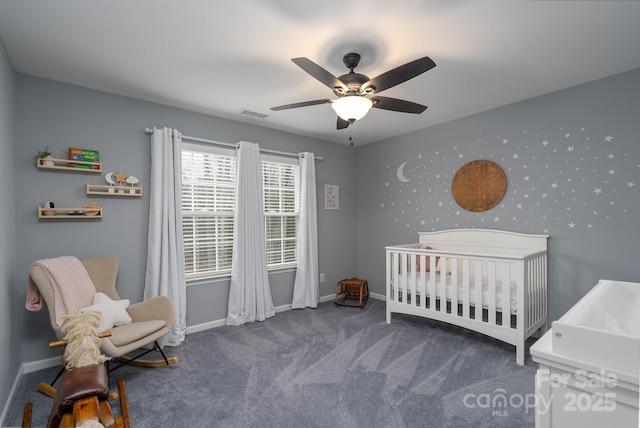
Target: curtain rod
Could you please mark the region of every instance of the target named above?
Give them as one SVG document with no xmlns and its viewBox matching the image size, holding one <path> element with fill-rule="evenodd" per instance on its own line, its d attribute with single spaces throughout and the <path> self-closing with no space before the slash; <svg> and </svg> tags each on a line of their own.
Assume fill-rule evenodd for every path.
<svg viewBox="0 0 640 428">
<path fill-rule="evenodd" d="M 212 140 L 184 135 L 182 135 L 182 139 L 199 142 L 224 146 L 236 148 L 237 146 L 236 144 L 228 143 Z M 296 153 L 286 152 L 274 150 L 264 149 L 260 148 L 260 152 L 279 155 L 293 157 L 297 157 L 304 155 L 301 153 Z M 153 129 L 151 128 L 145 128 L 145 134 L 153 134 Z M 323 161 L 323 157 L 317 157 L 316 155 L 315 160 Z"/>
</svg>

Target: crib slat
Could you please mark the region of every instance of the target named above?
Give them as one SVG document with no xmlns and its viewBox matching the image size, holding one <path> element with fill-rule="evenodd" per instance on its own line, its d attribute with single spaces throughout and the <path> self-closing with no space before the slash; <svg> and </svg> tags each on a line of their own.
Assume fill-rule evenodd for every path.
<svg viewBox="0 0 640 428">
<path fill-rule="evenodd" d="M 429 291 L 428 289 L 427 293 L 429 296 L 429 304 L 424 303 L 426 308 L 432 309 L 433 307 L 433 303 L 435 298 L 434 295 L 435 291 L 435 287 L 432 285 L 436 283 L 436 269 L 434 268 L 429 270 Z M 430 266 L 434 266 L 436 265 L 432 265 Z"/>
<path fill-rule="evenodd" d="M 435 267 L 435 264 L 433 264 L 434 268 L 430 268 L 429 287 L 428 295 L 429 297 L 429 304 L 425 306 L 430 309 L 434 309 L 435 307 L 436 296 L 435 292 L 436 288 L 435 286 L 437 279 L 437 275 Z"/>
<path fill-rule="evenodd" d="M 409 282 L 408 286 L 406 287 L 410 296 L 411 302 L 409 303 L 413 306 L 416 306 L 416 272 L 418 269 L 417 263 L 417 259 L 414 255 L 410 254 L 409 256 L 410 258 L 409 263 L 410 267 Z"/>
<path fill-rule="evenodd" d="M 510 264 L 505 262 L 501 263 L 502 267 L 502 275 L 501 279 L 502 293 L 502 325 L 506 327 L 510 327 L 511 321 L 510 317 L 511 313 L 511 283 Z"/>
<path fill-rule="evenodd" d="M 407 282 L 407 254 L 402 254 L 400 262 L 400 271 L 402 287 L 401 293 L 400 297 L 402 302 L 406 304 L 407 300 L 406 299 L 408 285 Z"/>
<path fill-rule="evenodd" d="M 426 289 L 426 278 L 427 274 L 426 267 L 426 262 L 430 256 L 421 256 L 420 263 L 421 269 L 419 285 L 420 307 L 425 308 L 426 306 L 426 296 L 427 298 Z"/>
<path fill-rule="evenodd" d="M 546 278 L 545 265 L 544 257 L 541 256 L 537 258 L 538 262 L 538 276 L 537 280 L 539 288 L 539 294 L 538 298 L 540 303 L 540 315 L 539 319 L 542 319 L 546 317 L 546 287 L 544 287 L 544 279 Z"/>
<path fill-rule="evenodd" d="M 398 252 L 393 252 L 393 260 L 392 264 L 393 278 L 393 282 L 392 286 L 393 290 L 392 294 L 390 297 L 394 302 L 398 302 L 399 275 L 400 271 L 399 270 L 399 264 L 400 256 Z"/>
<path fill-rule="evenodd" d="M 539 274 L 538 267 L 537 258 L 532 258 L 530 261 L 529 286 L 528 284 L 529 305 L 531 309 L 530 323 L 527 329 L 531 326 L 536 323 L 540 316 L 539 293 L 538 281 L 537 280 Z"/>
<path fill-rule="evenodd" d="M 458 258 L 452 258 L 451 262 L 451 281 L 450 292 L 448 296 L 451 306 L 451 314 L 457 315 L 458 307 L 458 290 L 457 292 L 458 284 Z"/>
<path fill-rule="evenodd" d="M 448 264 L 448 260 L 446 257 L 442 258 L 441 256 L 440 263 L 441 268 L 440 270 L 439 293 L 439 308 L 434 304 L 434 309 L 440 312 L 446 312 L 446 302 L 447 304 L 446 295 L 446 291 L 448 272 L 447 268 Z"/>
<path fill-rule="evenodd" d="M 516 289 L 517 314 L 516 319 L 516 328 L 518 336 L 524 336 L 524 331 L 529 315 L 528 307 L 525 306 L 525 286 L 526 276 L 525 278 L 526 270 L 526 262 L 514 266 L 516 282 L 517 282 Z"/>
<path fill-rule="evenodd" d="M 541 268 L 540 279 L 540 285 L 542 292 L 541 298 L 543 310 L 543 317 L 546 318 L 548 313 L 547 300 L 547 274 L 548 276 L 547 267 L 547 256 L 546 254 L 540 257 Z M 546 330 L 546 325 L 544 329 Z"/>
<path fill-rule="evenodd" d="M 475 297 L 474 301 L 475 307 L 475 314 L 474 319 L 482 321 L 482 293 L 483 289 L 482 278 L 482 265 L 480 260 L 475 260 L 474 263 L 475 267 L 474 274 L 474 283 Z"/>
<path fill-rule="evenodd" d="M 496 323 L 496 262 L 486 262 L 487 273 L 488 283 L 487 282 L 488 290 L 488 322 L 493 325 L 497 324 Z"/>
<path fill-rule="evenodd" d="M 385 269 L 386 267 L 385 276 L 385 282 L 386 294 L 388 300 L 391 295 L 391 291 L 392 277 L 391 273 L 392 263 L 392 253 L 387 249 L 385 252 Z"/>
<path fill-rule="evenodd" d="M 543 314 L 542 303 L 540 299 L 542 292 L 540 281 L 541 275 L 541 262 L 539 257 L 535 257 L 535 277 L 536 275 L 535 282 L 537 291 L 536 296 L 537 311 L 536 322 L 542 318 Z"/>
<path fill-rule="evenodd" d="M 462 297 L 463 301 L 463 318 L 470 319 L 470 261 L 466 257 L 463 261 L 463 293 Z"/>
<path fill-rule="evenodd" d="M 537 319 L 538 315 L 537 294 L 537 285 L 535 282 L 536 267 L 536 263 L 535 258 L 525 261 L 527 265 L 527 289 L 526 291 L 531 298 L 529 301 L 529 320 L 526 329 L 528 329 L 534 324 Z"/>
</svg>

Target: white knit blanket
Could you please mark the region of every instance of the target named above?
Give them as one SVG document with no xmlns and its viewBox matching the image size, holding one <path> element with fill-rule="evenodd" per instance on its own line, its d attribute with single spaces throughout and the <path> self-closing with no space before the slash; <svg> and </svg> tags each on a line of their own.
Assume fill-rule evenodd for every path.
<svg viewBox="0 0 640 428">
<path fill-rule="evenodd" d="M 64 256 L 55 258 L 38 260 L 32 264 L 43 268 L 53 286 L 55 306 L 56 321 L 57 325 L 61 325 L 67 315 L 71 315 L 92 304 L 96 289 L 84 266 L 77 257 L 70 256 Z M 41 295 L 30 275 L 25 307 L 31 311 L 39 311 L 43 306 Z"/>
</svg>

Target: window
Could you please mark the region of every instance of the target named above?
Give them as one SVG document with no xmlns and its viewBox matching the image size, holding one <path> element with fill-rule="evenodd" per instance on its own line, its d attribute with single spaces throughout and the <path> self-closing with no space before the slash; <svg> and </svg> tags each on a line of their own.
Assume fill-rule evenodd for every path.
<svg viewBox="0 0 640 428">
<path fill-rule="evenodd" d="M 185 271 L 187 280 L 226 275 L 230 273 L 232 260 L 236 165 L 235 160 L 235 152 L 206 145 L 183 143 L 182 156 L 182 206 L 185 255 Z M 296 247 L 297 243 L 297 228 L 299 212 L 299 168 L 296 159 L 287 159 L 263 155 L 261 164 L 264 199 L 267 258 L 268 268 L 295 266 L 297 259 Z"/>
<path fill-rule="evenodd" d="M 297 231 L 299 208 L 299 168 L 298 164 L 263 156 L 261 161 L 264 206 L 267 255 L 267 264 L 271 267 L 294 265 L 297 261 L 296 247 L 297 243 Z"/>
<path fill-rule="evenodd" d="M 208 148 L 183 144 L 182 157 L 182 207 L 186 279 L 193 279 L 217 273 L 230 271 L 233 245 L 233 223 L 235 196 L 235 157 L 233 151 L 215 151 Z"/>
</svg>

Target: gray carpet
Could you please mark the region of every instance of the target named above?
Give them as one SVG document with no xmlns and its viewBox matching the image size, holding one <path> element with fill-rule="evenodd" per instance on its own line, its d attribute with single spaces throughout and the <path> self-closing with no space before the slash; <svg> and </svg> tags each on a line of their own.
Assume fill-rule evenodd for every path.
<svg viewBox="0 0 640 428">
<path fill-rule="evenodd" d="M 528 356 L 524 367 L 515 365 L 515 347 L 461 328 L 412 316 L 394 315 L 392 325 L 385 324 L 385 302 L 371 299 L 365 309 L 334 306 L 332 302 L 321 303 L 318 308 L 283 312 L 264 322 L 218 328 L 188 335 L 182 346 L 165 349 L 168 355 L 177 355 L 181 359 L 176 365 L 153 369 L 125 366 L 111 373 L 112 391 L 118 378 L 126 380 L 132 424 L 136 427 L 462 427 L 534 427 L 535 410 L 525 404 L 533 398 L 535 365 Z M 58 368 L 50 368 L 24 376 L 3 426 L 21 426 L 23 404 L 34 402 L 33 427 L 39 427 L 46 423 L 52 400 L 36 391 L 36 383 L 55 377 Z M 508 399 L 505 407 L 493 399 L 501 396 Z M 111 403 L 116 415 L 121 414 L 116 400 Z"/>
</svg>

